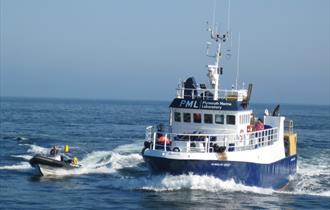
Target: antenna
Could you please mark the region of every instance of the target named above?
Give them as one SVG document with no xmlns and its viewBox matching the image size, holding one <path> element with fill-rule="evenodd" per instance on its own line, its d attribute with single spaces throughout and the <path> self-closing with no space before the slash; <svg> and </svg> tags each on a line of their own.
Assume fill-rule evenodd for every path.
<svg viewBox="0 0 330 210">
<path fill-rule="evenodd" d="M 235 82 L 236 86 L 236 90 L 238 89 L 238 85 L 239 73 L 239 69 L 240 55 L 240 31 L 238 34 L 238 51 L 237 60 L 237 64 L 236 79 L 236 84 Z"/>
<path fill-rule="evenodd" d="M 209 57 L 213 57 L 215 56 L 211 56 L 209 53 L 210 46 L 213 44 L 210 42 L 206 42 L 206 46 L 207 44 L 206 49 L 206 55 Z"/>
<path fill-rule="evenodd" d="M 230 42 L 229 44 L 229 48 L 227 49 L 226 50 L 226 55 L 227 59 L 230 59 L 231 57 L 232 42 L 232 38 L 230 30 L 230 23 L 231 19 L 230 21 L 231 11 L 231 0 L 228 0 L 228 4 L 227 17 L 227 36 Z"/>
<path fill-rule="evenodd" d="M 231 6 L 230 2 L 232 1 L 229 0 L 228 6 L 227 19 L 227 30 L 229 33 L 230 29 L 230 7 L 231 9 L 230 4 Z"/>
<path fill-rule="evenodd" d="M 216 0 L 214 0 L 213 7 L 213 15 L 212 19 L 213 17 L 212 22 L 212 28 L 214 31 L 215 25 L 215 19 L 216 5 Z"/>
</svg>

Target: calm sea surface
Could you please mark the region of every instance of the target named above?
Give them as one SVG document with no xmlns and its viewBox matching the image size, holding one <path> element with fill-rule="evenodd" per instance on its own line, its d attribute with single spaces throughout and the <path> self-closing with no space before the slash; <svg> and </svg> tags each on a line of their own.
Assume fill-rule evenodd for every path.
<svg viewBox="0 0 330 210">
<path fill-rule="evenodd" d="M 17 98 L 1 98 L 0 105 L 0 209 L 142 209 L 239 209 L 243 208 L 260 209 L 330 209 L 330 106 L 288 105 L 281 105 L 281 113 L 295 122 L 295 129 L 298 133 L 298 173 L 292 179 L 287 192 L 278 192 L 268 189 L 242 186 L 231 181 L 223 181 L 207 176 L 183 175 L 179 176 L 163 175 L 150 175 L 148 170 L 140 154 L 144 140 L 144 130 L 146 126 L 160 123 L 167 123 L 168 115 L 168 102 L 114 101 L 89 100 L 29 99 Z M 64 174 L 49 178 L 36 176 L 28 161 L 35 153 L 48 153 L 50 148 L 54 144 L 61 146 L 68 144 L 74 154 L 79 157 L 83 167 L 71 174 Z M 252 106 L 257 113 L 262 114 L 265 108 L 272 110 L 274 105 L 258 105 Z"/>
</svg>

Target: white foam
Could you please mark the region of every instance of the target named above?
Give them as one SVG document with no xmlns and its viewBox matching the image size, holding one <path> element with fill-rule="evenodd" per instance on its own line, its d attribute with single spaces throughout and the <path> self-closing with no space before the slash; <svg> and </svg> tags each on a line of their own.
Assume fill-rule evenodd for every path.
<svg viewBox="0 0 330 210">
<path fill-rule="evenodd" d="M 303 195 L 307 195 L 320 196 L 330 197 L 330 192 L 327 186 L 321 183 L 327 183 L 330 178 L 330 168 L 329 157 L 320 155 L 321 156 L 314 156 L 309 159 L 299 158 L 298 165 L 297 174 L 292 178 L 291 182 L 292 186 L 292 190 L 284 193 Z"/>
<path fill-rule="evenodd" d="M 114 172 L 110 169 L 106 167 L 92 168 L 81 167 L 81 168 L 67 170 L 59 168 L 53 168 L 52 170 L 48 170 L 47 174 L 45 175 L 50 176 L 60 177 L 63 176 L 70 176 L 86 174 L 105 174 L 112 173 Z"/>
<path fill-rule="evenodd" d="M 30 155 L 10 155 L 13 157 L 25 160 L 29 160 L 33 157 Z"/>
<path fill-rule="evenodd" d="M 235 183 L 233 180 L 223 181 L 219 179 L 212 176 L 202 176 L 190 174 L 188 175 L 180 175 L 176 176 L 172 175 L 165 175 L 151 176 L 147 178 L 143 177 L 132 179 L 123 179 L 119 180 L 115 183 L 113 183 L 115 188 L 120 188 L 132 190 L 141 190 L 161 192 L 166 191 L 193 190 L 200 190 L 212 192 L 235 191 L 244 191 L 262 194 L 272 194 L 274 191 L 271 189 L 267 189 L 255 187 L 250 187 Z"/>
<path fill-rule="evenodd" d="M 315 196 L 326 197 L 330 197 L 330 191 L 317 192 L 305 191 L 279 191 L 281 192 L 276 192 L 282 194 L 298 195 L 310 195 Z"/>
<path fill-rule="evenodd" d="M 137 165 L 143 161 L 142 156 L 139 154 L 130 154 L 124 155 L 126 154 L 120 154 L 116 152 L 110 151 L 96 151 L 89 154 L 79 162 L 86 167 L 96 167 L 107 166 L 107 165 L 113 168 L 114 169 L 119 169 L 133 167 L 137 166 Z"/>
<path fill-rule="evenodd" d="M 143 159 L 141 155 L 140 154 L 136 154 L 122 155 L 117 153 L 113 153 L 110 160 L 112 165 L 111 165 L 113 169 L 119 170 L 119 169 L 136 167 L 139 164 L 143 162 Z"/>
<path fill-rule="evenodd" d="M 113 150 L 114 152 L 123 153 L 137 153 L 141 152 L 143 144 L 142 146 L 141 142 L 144 142 L 140 140 L 141 141 L 137 142 L 134 143 L 121 145 L 117 147 Z"/>
<path fill-rule="evenodd" d="M 57 169 L 50 171 L 51 175 L 56 176 L 66 176 L 84 174 L 113 174 L 118 172 L 118 170 L 125 168 L 130 168 L 135 167 L 143 161 L 141 155 L 137 154 L 122 155 L 115 152 L 109 151 L 96 151 L 89 154 L 80 161 L 81 167 L 76 169 L 69 170 Z"/>
<path fill-rule="evenodd" d="M 80 161 L 80 164 L 84 166 L 84 167 L 91 168 L 95 168 L 107 165 L 110 161 L 112 153 L 111 151 L 97 151 L 90 153 Z"/>
<path fill-rule="evenodd" d="M 326 191 L 318 193 L 315 195 L 318 196 L 330 197 L 330 191 Z"/>
<path fill-rule="evenodd" d="M 330 197 L 330 192 L 327 186 L 323 186 L 320 180 L 325 181 L 329 180 L 330 174 L 329 158 L 328 155 L 315 157 L 308 159 L 299 158 L 297 174 L 291 178 L 289 191 L 282 192 L 278 192 L 271 189 L 267 189 L 255 187 L 250 187 L 235 183 L 233 180 L 227 181 L 223 181 L 212 176 L 184 175 L 176 176 L 168 175 L 164 175 L 144 177 L 124 177 L 119 174 L 120 169 L 139 167 L 139 164 L 143 162 L 143 159 L 139 152 L 140 147 L 137 143 L 133 143 L 119 146 L 111 151 L 95 151 L 88 154 L 80 160 L 81 168 L 70 170 L 57 170 L 54 175 L 59 176 L 86 174 L 115 174 L 120 176 L 116 183 L 112 183 L 115 187 L 127 189 L 132 189 L 158 191 L 170 191 L 186 189 L 195 190 L 202 190 L 214 192 L 221 191 L 244 191 L 262 194 L 283 193 L 304 195 L 323 196 Z M 40 146 L 24 144 L 24 146 L 29 146 L 28 152 L 34 154 L 48 154 L 50 148 L 45 148 Z M 17 170 L 31 168 L 27 162 L 22 162 L 18 164 L 9 166 L 1 166 L 0 169 L 13 170 Z M 11 155 L 14 157 L 28 160 L 33 156 L 21 154 L 23 155 Z"/>
<path fill-rule="evenodd" d="M 29 145 L 30 149 L 28 149 L 29 154 L 30 153 L 37 154 L 48 154 L 50 150 L 49 148 L 45 148 L 40 146 L 35 145 L 31 145 L 27 144 L 28 147 Z"/>
<path fill-rule="evenodd" d="M 31 167 L 29 163 L 27 162 L 22 162 L 17 164 L 6 166 L 0 166 L 0 170 L 23 170 L 30 169 Z"/>
</svg>

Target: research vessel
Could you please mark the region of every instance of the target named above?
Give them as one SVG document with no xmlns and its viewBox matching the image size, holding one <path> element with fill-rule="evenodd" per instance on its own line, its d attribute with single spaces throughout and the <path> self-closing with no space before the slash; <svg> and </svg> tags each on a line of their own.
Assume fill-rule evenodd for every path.
<svg viewBox="0 0 330 210">
<path fill-rule="evenodd" d="M 147 126 L 144 145 L 142 152 L 143 158 L 153 173 L 167 173 L 175 175 L 184 174 L 209 175 L 224 180 L 233 180 L 237 183 L 249 186 L 254 186 L 279 190 L 284 189 L 287 185 L 291 176 L 296 173 L 297 163 L 297 154 L 296 150 L 297 140 L 297 135 L 293 130 L 293 122 L 286 120 L 285 116 L 281 115 L 278 106 L 271 113 L 266 109 L 264 115 L 258 118 L 250 106 L 250 100 L 252 92 L 252 83 L 246 87 L 238 88 L 237 84 L 228 90 L 220 89 L 220 78 L 223 72 L 222 57 L 226 54 L 223 49 L 224 44 L 230 36 L 229 32 L 219 34 L 214 27 L 208 27 L 211 37 L 211 43 L 217 47 L 213 56 L 216 62 L 207 66 L 208 85 L 197 83 L 194 77 L 190 77 L 184 81 L 180 82 L 176 91 L 176 96 L 169 106 L 169 121 L 168 125 Z"/>
</svg>

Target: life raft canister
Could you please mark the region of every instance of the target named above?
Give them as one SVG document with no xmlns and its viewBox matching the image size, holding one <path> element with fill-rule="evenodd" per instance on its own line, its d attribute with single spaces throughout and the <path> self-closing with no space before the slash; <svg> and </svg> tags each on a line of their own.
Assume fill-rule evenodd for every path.
<svg viewBox="0 0 330 210">
<path fill-rule="evenodd" d="M 170 144 L 171 143 L 170 139 L 163 135 L 161 136 L 157 139 L 157 143 L 160 144 L 165 144 L 163 143 L 167 144 Z"/>
</svg>

